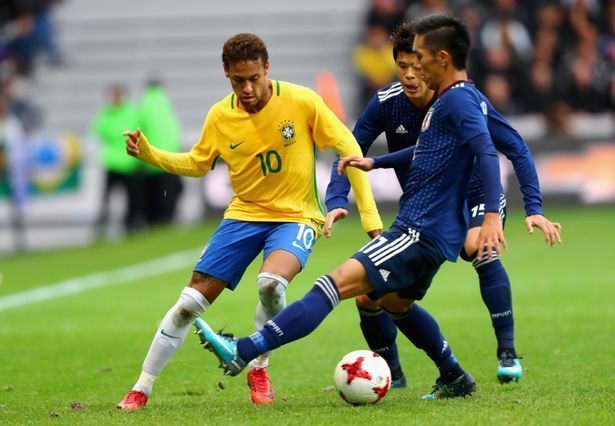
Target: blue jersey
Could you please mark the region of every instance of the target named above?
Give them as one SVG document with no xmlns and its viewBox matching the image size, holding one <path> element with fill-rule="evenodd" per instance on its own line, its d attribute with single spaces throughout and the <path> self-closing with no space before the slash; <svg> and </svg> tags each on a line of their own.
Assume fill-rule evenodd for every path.
<svg viewBox="0 0 615 426">
<path fill-rule="evenodd" d="M 404 93 L 401 83 L 397 82 L 380 89 L 372 98 L 360 116 L 354 128 L 353 133 L 365 156 L 376 139 L 381 133 L 385 132 L 388 152 L 395 152 L 416 144 L 420 131 L 420 127 L 426 112 L 433 103 L 435 98 L 424 108 L 420 109 L 413 105 Z M 337 160 L 333 165 L 329 184 L 326 195 L 326 206 L 328 211 L 340 207 L 346 209 L 348 205 L 348 194 L 351 187 L 346 176 L 337 175 Z M 402 188 L 406 182 L 410 163 L 393 168 Z"/>
<path fill-rule="evenodd" d="M 365 156 L 374 141 L 381 133 L 385 131 L 388 151 L 393 153 L 415 145 L 420 131 L 420 126 L 428 109 L 435 101 L 436 97 L 422 110 L 413 105 L 404 94 L 400 83 L 395 83 L 379 90 L 358 119 L 353 132 Z M 487 122 L 490 135 L 497 150 L 505 155 L 513 164 L 524 200 L 526 215 L 542 214 L 542 202 L 536 170 L 530 151 L 520 135 L 500 113 L 495 110 L 491 104 L 481 93 L 477 92 L 480 98 L 487 106 Z M 337 160 L 332 167 L 331 178 L 327 191 L 326 204 L 328 211 L 339 207 L 347 209 L 348 204 L 347 197 L 350 187 L 347 177 L 337 175 Z M 375 158 L 374 168 L 393 168 L 402 188 L 405 186 L 413 152 L 401 152 L 396 156 L 383 156 Z M 482 198 L 484 194 L 478 166 L 474 165 L 467 195 L 469 201 Z"/>
<path fill-rule="evenodd" d="M 452 261 L 456 259 L 463 245 L 468 225 L 468 214 L 466 206 L 466 197 L 474 162 L 476 157 L 481 175 L 486 178 L 483 182 L 485 194 L 485 211 L 498 212 L 501 189 L 497 154 L 491 141 L 487 124 L 487 106 L 482 95 L 471 82 L 458 82 L 444 91 L 428 111 L 422 124 L 412 163 L 400 202 L 400 209 L 394 224 L 402 228 L 411 228 L 433 240 L 446 258 Z"/>
</svg>

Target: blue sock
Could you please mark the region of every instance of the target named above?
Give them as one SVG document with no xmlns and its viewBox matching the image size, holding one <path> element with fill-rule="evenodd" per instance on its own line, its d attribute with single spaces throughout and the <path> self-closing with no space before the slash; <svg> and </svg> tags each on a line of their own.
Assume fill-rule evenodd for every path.
<svg viewBox="0 0 615 426">
<path fill-rule="evenodd" d="M 264 353 L 306 336 L 312 332 L 339 303 L 339 293 L 331 276 L 326 275 L 319 278 L 312 289 L 301 299 L 291 304 L 267 322 L 263 328 L 248 337 L 239 339 L 237 347 L 239 357 L 247 363 L 251 360 Z"/>
<path fill-rule="evenodd" d="M 397 328 L 391 317 L 387 313 L 381 309 L 375 311 L 358 308 L 360 319 L 360 326 L 364 337 L 370 349 L 383 357 L 389 366 L 393 380 L 397 380 L 403 376 L 396 343 Z"/>
<path fill-rule="evenodd" d="M 450 347 L 444 338 L 436 321 L 427 311 L 415 303 L 407 313 L 401 314 L 391 314 L 392 318 L 399 329 L 416 347 L 423 350 L 432 360 L 436 365 L 440 373 L 440 377 L 444 383 L 449 383 L 465 373 L 457 361 Z"/>
<path fill-rule="evenodd" d="M 498 344 L 498 354 L 504 349 L 514 349 L 514 320 L 512 308 L 512 299 L 510 282 L 506 272 L 499 259 L 495 259 L 490 262 L 481 262 L 475 267 L 479 278 L 481 295 L 483 300 L 489 311 Z"/>
</svg>

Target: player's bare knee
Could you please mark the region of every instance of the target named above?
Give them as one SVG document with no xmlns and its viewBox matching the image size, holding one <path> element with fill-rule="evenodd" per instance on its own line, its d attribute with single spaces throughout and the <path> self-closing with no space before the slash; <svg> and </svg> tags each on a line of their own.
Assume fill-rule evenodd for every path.
<svg viewBox="0 0 615 426">
<path fill-rule="evenodd" d="M 469 248 L 465 247 L 460 251 L 460 256 L 463 260 L 471 263 L 476 257 L 477 252 L 476 248 L 467 249 Z"/>
<path fill-rule="evenodd" d="M 281 306 L 285 305 L 285 293 L 288 285 L 288 281 L 279 275 L 264 272 L 259 274 L 257 278 L 259 295 L 259 298 L 263 306 L 268 310 L 276 310 Z"/>
<path fill-rule="evenodd" d="M 208 275 L 197 271 L 193 271 L 190 281 L 189 286 L 194 288 L 207 283 L 207 281 L 212 277 Z"/>
<path fill-rule="evenodd" d="M 226 287 L 227 283 L 213 276 L 196 271 L 194 271 L 189 284 L 188 287 L 196 290 L 210 303 L 212 303 Z"/>
<path fill-rule="evenodd" d="M 403 299 L 391 293 L 378 300 L 380 307 L 384 309 L 388 313 L 393 316 L 398 315 L 403 315 L 407 313 L 412 308 L 414 301 L 410 299 Z"/>
<path fill-rule="evenodd" d="M 374 290 L 373 286 L 369 282 L 365 268 L 358 260 L 351 258 L 339 267 L 333 270 L 329 275 L 333 280 L 339 294 L 340 300 L 344 300 L 349 298 L 353 298 L 370 292 Z"/>
<path fill-rule="evenodd" d="M 328 274 L 333 280 L 338 290 L 341 290 L 341 287 L 344 287 L 356 281 L 354 278 L 354 271 L 350 269 L 347 265 L 348 265 L 348 261 L 343 264 L 332 271 Z"/>
<path fill-rule="evenodd" d="M 376 311 L 380 309 L 380 305 L 375 301 L 371 299 L 366 295 L 360 295 L 355 298 L 355 302 L 357 307 L 361 309 L 365 309 L 369 310 Z"/>
</svg>

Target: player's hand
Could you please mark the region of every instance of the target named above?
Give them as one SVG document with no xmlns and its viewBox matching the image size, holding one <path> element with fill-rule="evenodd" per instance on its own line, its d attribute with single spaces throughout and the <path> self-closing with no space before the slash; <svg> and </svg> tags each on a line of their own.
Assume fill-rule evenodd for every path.
<svg viewBox="0 0 615 426">
<path fill-rule="evenodd" d="M 369 171 L 373 169 L 374 159 L 367 157 L 363 157 L 355 155 L 351 155 L 343 158 L 338 162 L 338 166 L 337 168 L 338 174 L 342 175 L 346 173 L 345 172 L 346 167 L 354 167 L 364 171 Z"/>
<path fill-rule="evenodd" d="M 383 229 L 378 229 L 370 231 L 367 233 L 370 238 L 373 239 L 381 235 L 383 231 Z"/>
<path fill-rule="evenodd" d="M 327 213 L 325 219 L 325 223 L 323 231 L 323 235 L 327 238 L 329 238 L 331 234 L 331 229 L 334 223 L 339 220 L 343 219 L 348 216 L 348 210 L 341 208 L 336 208 Z"/>
<path fill-rule="evenodd" d="M 492 212 L 485 213 L 483 223 L 477 239 L 477 246 L 478 248 L 477 259 L 482 259 L 485 251 L 487 252 L 489 261 L 493 259 L 493 250 L 497 252 L 498 258 L 501 254 L 500 246 L 503 246 L 506 251 L 508 248 L 507 243 L 504 237 L 502 224 L 498 213 Z"/>
<path fill-rule="evenodd" d="M 137 129 L 136 131 L 127 131 L 122 134 L 126 137 L 125 143 L 127 154 L 133 156 L 138 156 L 140 153 L 139 149 L 138 144 L 141 134 L 141 130 Z"/>
<path fill-rule="evenodd" d="M 543 233 L 545 237 L 545 243 L 553 247 L 557 243 L 561 243 L 561 227 L 560 223 L 554 223 L 552 222 L 542 215 L 535 214 L 537 215 L 530 215 L 525 218 L 525 222 L 528 232 L 533 235 L 534 227 L 539 228 Z"/>
</svg>

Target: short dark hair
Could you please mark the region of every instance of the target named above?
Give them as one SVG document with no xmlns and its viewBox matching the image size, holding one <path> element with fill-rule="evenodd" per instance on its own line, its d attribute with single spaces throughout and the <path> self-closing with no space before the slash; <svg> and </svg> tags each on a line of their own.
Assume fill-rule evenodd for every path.
<svg viewBox="0 0 615 426">
<path fill-rule="evenodd" d="M 468 57 L 471 45 L 469 31 L 465 23 L 454 17 L 443 14 L 437 14 L 419 18 L 412 23 L 415 35 L 424 36 L 424 41 L 430 52 L 435 53 L 439 50 L 444 50 L 450 53 L 453 65 L 458 69 L 466 69 Z"/>
<path fill-rule="evenodd" d="M 414 32 L 411 23 L 402 23 L 396 27 L 390 37 L 390 43 L 393 49 L 393 55 L 395 62 L 400 52 L 409 53 L 413 53 Z"/>
<path fill-rule="evenodd" d="M 222 55 L 222 59 L 224 66 L 228 68 L 230 64 L 245 60 L 262 60 L 263 65 L 268 62 L 268 54 L 266 46 L 262 39 L 253 34 L 247 33 L 241 33 L 233 36 L 224 43 Z"/>
</svg>

